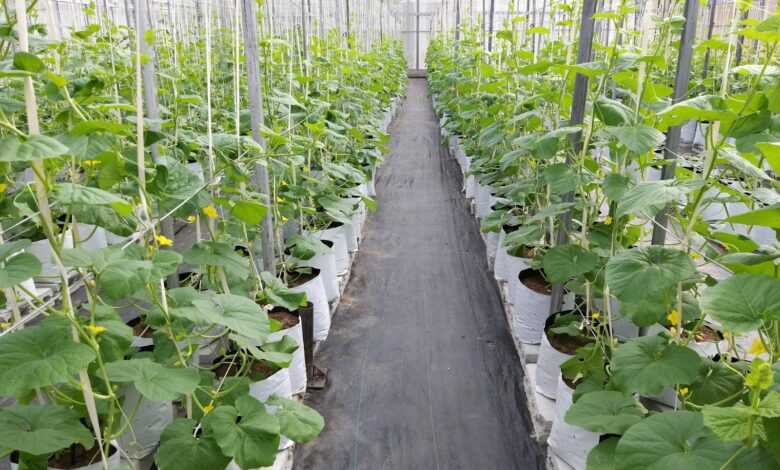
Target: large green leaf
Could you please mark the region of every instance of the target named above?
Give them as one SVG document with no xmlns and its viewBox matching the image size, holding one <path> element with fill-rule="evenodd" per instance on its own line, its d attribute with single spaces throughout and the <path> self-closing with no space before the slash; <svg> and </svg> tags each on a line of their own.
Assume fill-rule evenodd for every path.
<svg viewBox="0 0 780 470">
<path fill-rule="evenodd" d="M 600 258 L 596 255 L 577 245 L 557 245 L 546 252 L 542 261 L 545 274 L 549 281 L 555 283 L 562 283 L 576 277 L 581 276 L 593 270 L 598 266 Z"/>
<path fill-rule="evenodd" d="M 214 241 L 202 241 L 195 244 L 191 249 L 184 253 L 184 257 L 188 264 L 197 265 L 216 266 L 224 268 L 227 273 L 236 277 L 243 278 L 247 277 L 250 273 L 249 264 L 249 260 L 238 254 L 230 244 Z"/>
<path fill-rule="evenodd" d="M 670 411 L 654 415 L 633 426 L 621 437 L 615 452 L 616 470 L 667 470 L 720 469 L 732 452 L 731 449 L 718 439 L 704 426 L 701 414 L 688 411 Z"/>
<path fill-rule="evenodd" d="M 67 206 L 109 206 L 113 208 L 122 215 L 129 215 L 132 211 L 132 204 L 120 197 L 116 195 L 98 188 L 89 187 L 72 183 L 59 183 L 55 187 L 53 198 L 56 201 Z"/>
<path fill-rule="evenodd" d="M 690 394 L 687 400 L 698 405 L 705 405 L 723 401 L 725 397 L 735 397 L 730 401 L 724 404 L 730 404 L 738 400 L 738 392 L 743 389 L 743 377 L 738 371 L 738 367 L 735 371 L 735 366 L 740 367 L 738 363 L 729 367 L 718 361 L 714 361 L 708 358 L 703 358 L 699 377 L 689 388 Z"/>
<path fill-rule="evenodd" d="M 741 116 L 732 122 L 729 126 L 725 126 L 722 130 L 727 131 L 728 137 L 740 138 L 748 135 L 757 134 L 770 127 L 772 122 L 769 110 L 762 110 L 747 115 Z"/>
<path fill-rule="evenodd" d="M 281 434 L 298 443 L 305 443 L 311 441 L 320 434 L 324 427 L 324 419 L 318 412 L 307 406 L 296 401 L 272 395 L 268 400 L 266 404 L 278 407 L 274 414 L 279 420 Z"/>
<path fill-rule="evenodd" d="M 202 433 L 196 437 L 193 432 L 196 426 L 195 421 L 188 419 L 177 419 L 169 425 L 163 432 L 160 439 L 160 446 L 155 455 L 155 463 L 160 470 L 178 470 L 182 469 L 195 470 L 207 470 L 224 469 L 231 459 L 223 454 L 212 433 Z"/>
<path fill-rule="evenodd" d="M 231 215 L 232 215 L 243 222 L 251 226 L 257 225 L 261 222 L 268 210 L 268 207 L 255 201 L 249 200 L 242 200 L 236 202 L 231 209 Z"/>
<path fill-rule="evenodd" d="M 726 222 L 749 225 L 755 225 L 769 227 L 780 230 L 780 206 L 774 206 L 755 210 L 732 216 L 726 219 Z"/>
<path fill-rule="evenodd" d="M 724 101 L 721 97 L 713 95 L 702 95 L 673 104 L 662 111 L 657 115 L 660 119 L 659 126 L 663 131 L 670 126 L 681 125 L 690 120 L 701 121 L 733 120 L 734 114 L 726 108 Z"/>
<path fill-rule="evenodd" d="M 754 144 L 760 151 L 776 174 L 780 174 L 780 142 L 762 142 Z"/>
<path fill-rule="evenodd" d="M 620 217 L 631 214 L 640 216 L 653 217 L 660 210 L 669 204 L 678 201 L 688 193 L 701 187 L 703 183 L 699 180 L 687 181 L 680 181 L 674 180 L 648 181 L 641 182 L 626 190 L 618 204 L 616 214 Z"/>
<path fill-rule="evenodd" d="M 125 383 L 132 383 L 141 395 L 150 400 L 157 401 L 165 401 L 176 400 L 179 396 L 192 393 L 199 383 L 200 379 L 197 370 L 186 368 L 174 368 L 166 367 L 151 360 L 152 359 L 133 359 L 113 362 L 105 365 L 110 381 Z"/>
<path fill-rule="evenodd" d="M 724 407 L 707 405 L 702 410 L 705 425 L 709 428 L 722 440 L 726 442 L 738 442 L 748 438 L 752 432 L 758 433 L 761 424 L 760 420 L 756 419 L 756 413 L 749 407 L 743 404 L 739 403 L 733 406 Z"/>
<path fill-rule="evenodd" d="M 0 289 L 10 288 L 41 273 L 41 263 L 34 255 L 27 253 L 19 253 L 32 243 L 28 240 L 17 240 L 0 245 Z"/>
<path fill-rule="evenodd" d="M 16 69 L 32 73 L 39 73 L 45 69 L 45 64 L 40 58 L 33 54 L 28 52 L 21 51 L 14 54 L 13 60 L 13 64 Z"/>
<path fill-rule="evenodd" d="M 586 464 L 587 470 L 615 470 L 616 466 L 615 457 L 616 448 L 620 438 L 612 436 L 602 441 L 595 447 L 591 451 L 588 456 Z"/>
<path fill-rule="evenodd" d="M 698 270 L 685 252 L 673 248 L 658 246 L 650 246 L 624 251 L 614 256 L 608 261 L 606 269 L 606 280 L 612 293 L 627 306 L 648 312 L 641 320 L 638 316 L 635 321 L 652 321 L 667 311 L 668 306 L 672 305 L 676 297 L 678 283 L 695 278 Z"/>
<path fill-rule="evenodd" d="M 0 337 L 0 396 L 9 396 L 24 393 L 34 389 L 66 382 L 95 359 L 95 352 L 88 346 L 73 341 L 66 323 L 52 320 L 48 320 L 39 325 L 30 327 Z"/>
<path fill-rule="evenodd" d="M 700 304 L 703 312 L 710 315 L 722 324 L 726 328 L 734 332 L 746 332 L 758 328 L 764 321 L 780 320 L 780 280 L 766 276 L 749 274 L 738 274 L 720 282 L 716 285 L 708 288 L 703 292 Z"/>
<path fill-rule="evenodd" d="M 618 347 L 614 353 L 612 366 L 614 382 L 623 390 L 630 393 L 637 392 L 647 396 L 655 396 L 661 394 L 665 387 L 680 384 L 687 385 L 693 383 L 697 379 L 702 361 L 698 354 L 689 348 L 669 343 L 661 336 L 648 336 L 633 339 Z"/>
<path fill-rule="evenodd" d="M 297 310 L 298 308 L 306 306 L 307 302 L 307 296 L 305 292 L 294 292 L 287 287 L 284 282 L 265 270 L 261 275 L 264 286 L 262 293 L 266 300 L 269 304 L 281 307 L 291 311 Z"/>
<path fill-rule="evenodd" d="M 218 294 L 207 300 L 203 299 L 194 300 L 192 304 L 199 309 L 201 314 L 212 323 L 223 325 L 233 332 L 262 343 L 270 332 L 270 326 L 266 312 L 253 301 L 245 297 L 228 294 Z"/>
<path fill-rule="evenodd" d="M 18 451 L 33 455 L 43 455 L 50 454 L 68 447 L 72 444 L 78 443 L 89 449 L 93 446 L 93 438 L 91 432 L 81 423 L 79 415 L 75 411 L 62 406 L 48 404 L 44 405 L 14 405 L 0 408 L 0 456 L 4 448 Z"/>
<path fill-rule="evenodd" d="M 594 112 L 597 118 L 608 126 L 621 126 L 630 125 L 634 119 L 634 112 L 627 106 L 619 101 L 610 99 L 604 96 L 600 96 L 596 101 L 594 105 Z"/>
<path fill-rule="evenodd" d="M 583 395 L 571 406 L 565 416 L 565 420 L 568 424 L 575 425 L 596 433 L 615 434 L 622 434 L 630 427 L 642 420 L 646 410 L 637 401 L 634 397 L 615 391 L 595 391 Z"/>
<path fill-rule="evenodd" d="M 62 156 L 68 152 L 68 148 L 57 140 L 53 138 L 42 135 L 35 135 L 25 139 L 13 136 L 0 140 L 0 161 L 11 162 L 28 162 Z"/>
<path fill-rule="evenodd" d="M 206 416 L 204 423 L 206 427 L 215 437 L 219 446 L 225 455 L 233 457 L 238 465 L 244 470 L 268 466 L 274 463 L 280 439 L 280 426 L 277 418 L 268 412 L 263 404 L 251 396 L 242 396 L 236 400 L 236 406 L 220 406 Z"/>
<path fill-rule="evenodd" d="M 629 150 L 635 154 L 640 155 L 644 154 L 652 150 L 664 140 L 664 134 L 652 127 L 644 125 L 634 125 L 632 126 L 611 126 L 604 128 L 601 132 L 611 138 L 615 139 Z"/>
</svg>

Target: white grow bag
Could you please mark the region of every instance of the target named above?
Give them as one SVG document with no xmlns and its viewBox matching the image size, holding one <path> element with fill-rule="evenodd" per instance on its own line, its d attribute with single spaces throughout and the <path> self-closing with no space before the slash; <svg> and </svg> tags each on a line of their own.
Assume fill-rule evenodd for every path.
<svg viewBox="0 0 780 470">
<path fill-rule="evenodd" d="M 494 267 L 494 275 L 497 281 L 502 282 L 507 282 L 511 279 L 516 279 L 519 273 L 523 270 L 529 267 L 529 259 L 520 257 L 512 256 L 503 245 L 506 234 L 502 226 L 502 228 L 498 235 L 497 244 Z M 509 302 L 510 304 L 513 296 L 509 296 Z"/>
<path fill-rule="evenodd" d="M 301 285 L 289 289 L 294 292 L 305 292 L 307 296 L 308 301 L 313 304 L 313 338 L 315 342 L 324 341 L 327 337 L 331 326 L 330 309 L 323 281 L 321 272 L 318 272 L 316 276 Z"/>
<path fill-rule="evenodd" d="M 336 258 L 335 243 L 330 240 L 326 240 L 332 244 L 332 245 L 327 253 L 316 255 L 308 260 L 295 260 L 300 266 L 316 268 L 320 270 L 328 301 L 331 302 L 337 300 L 340 295 Z"/>
<path fill-rule="evenodd" d="M 515 337 L 521 342 L 529 344 L 539 344 L 543 333 L 543 329 L 550 312 L 551 295 L 538 293 L 528 288 L 519 279 L 519 275 L 523 272 L 522 270 L 516 278 L 509 284 L 515 288 L 510 290 L 510 296 L 512 307 L 512 324 Z"/>
<path fill-rule="evenodd" d="M 153 401 L 142 397 L 133 385 L 123 386 L 124 403 L 132 409 L 140 398 L 141 402 L 131 422 L 132 431 L 128 430 L 119 437 L 119 445 L 128 457 L 135 460 L 139 460 L 151 454 L 156 448 L 163 430 L 174 420 L 173 407 L 171 401 Z"/>
<path fill-rule="evenodd" d="M 548 445 L 555 455 L 577 470 L 585 469 L 588 455 L 593 448 L 599 443 L 599 434 L 591 432 L 577 426 L 568 425 L 564 419 L 566 414 L 573 402 L 573 391 L 559 376 L 556 395 L 555 413 L 548 441 Z"/>
<path fill-rule="evenodd" d="M 333 242 L 333 247 L 336 265 L 337 275 L 343 275 L 349 270 L 350 262 L 350 258 L 348 249 L 346 228 L 343 224 L 338 226 L 326 229 L 321 231 L 311 232 L 310 234 L 316 238 L 322 240 L 328 240 Z"/>
<path fill-rule="evenodd" d="M 273 342 L 282 340 L 285 336 L 289 337 L 296 342 L 298 348 L 294 353 L 288 369 L 289 373 L 289 380 L 292 394 L 296 394 L 305 392 L 307 384 L 307 380 L 302 327 L 301 320 L 295 326 L 282 330 L 273 333 L 268 337 L 268 341 Z"/>
<path fill-rule="evenodd" d="M 26 250 L 26 251 L 36 256 L 42 265 L 41 272 L 42 277 L 59 278 L 59 270 L 52 258 L 54 253 L 48 238 L 33 242 Z M 74 248 L 73 242 L 73 238 L 71 230 L 66 230 L 62 239 L 62 245 L 63 249 L 70 249 Z"/>
<path fill-rule="evenodd" d="M 546 397 L 556 400 L 558 382 L 561 375 L 560 365 L 573 356 L 561 352 L 555 349 L 550 343 L 546 334 L 543 334 L 538 356 L 536 372 L 536 391 Z"/>
</svg>

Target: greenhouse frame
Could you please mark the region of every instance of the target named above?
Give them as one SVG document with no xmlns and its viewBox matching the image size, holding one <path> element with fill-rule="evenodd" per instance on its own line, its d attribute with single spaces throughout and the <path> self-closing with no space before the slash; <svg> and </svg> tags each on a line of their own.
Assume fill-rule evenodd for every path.
<svg viewBox="0 0 780 470">
<path fill-rule="evenodd" d="M 345 470 L 349 469 L 780 470 L 780 14 L 776 0 L 0 0 L 0 470 Z"/>
</svg>

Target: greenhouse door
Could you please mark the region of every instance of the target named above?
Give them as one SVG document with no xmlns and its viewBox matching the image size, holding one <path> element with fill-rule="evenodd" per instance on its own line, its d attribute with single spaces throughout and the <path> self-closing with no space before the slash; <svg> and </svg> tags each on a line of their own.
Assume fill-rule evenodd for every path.
<svg viewBox="0 0 780 470">
<path fill-rule="evenodd" d="M 399 12 L 402 28 L 402 36 L 405 46 L 407 64 L 410 76 L 415 76 L 424 75 L 425 71 L 425 57 L 430 36 L 432 23 L 435 13 L 428 2 L 419 0 L 410 0 L 401 4 L 401 8 Z"/>
</svg>

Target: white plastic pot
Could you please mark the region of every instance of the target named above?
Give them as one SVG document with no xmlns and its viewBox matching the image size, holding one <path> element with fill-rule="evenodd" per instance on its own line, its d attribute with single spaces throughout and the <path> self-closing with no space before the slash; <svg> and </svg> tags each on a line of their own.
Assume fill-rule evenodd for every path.
<svg viewBox="0 0 780 470">
<path fill-rule="evenodd" d="M 370 197 L 374 197 L 377 195 L 376 190 L 376 176 L 377 174 L 376 167 L 373 167 L 371 173 L 371 175 L 368 181 L 367 186 L 367 195 Z"/>
<path fill-rule="evenodd" d="M 496 256 L 498 244 L 499 233 L 495 232 L 484 232 L 484 237 L 486 248 L 486 254 L 489 267 L 493 265 Z"/>
<path fill-rule="evenodd" d="M 559 377 L 556 393 L 555 413 L 548 441 L 548 445 L 555 455 L 576 469 L 585 469 L 588 455 L 593 448 L 599 444 L 599 434 L 591 432 L 577 426 L 568 425 L 564 419 L 566 414 L 573 402 L 573 390 Z"/>
<path fill-rule="evenodd" d="M 693 145 L 701 147 L 705 147 L 706 141 L 706 135 L 709 124 L 697 122 L 695 122 L 695 132 L 694 136 Z"/>
<path fill-rule="evenodd" d="M 468 199 L 472 199 L 476 196 L 477 184 L 476 178 L 472 175 L 467 176 L 464 184 L 465 192 L 465 197 Z"/>
<path fill-rule="evenodd" d="M 153 401 L 142 397 L 133 385 L 121 387 L 125 405 L 129 409 L 135 409 L 136 403 L 141 400 L 136 412 L 131 420 L 132 432 L 129 427 L 126 432 L 119 437 L 119 444 L 128 457 L 134 460 L 139 460 L 151 454 L 156 449 L 163 431 L 174 419 L 172 402 L 168 401 Z"/>
<path fill-rule="evenodd" d="M 514 335 L 520 342 L 531 344 L 540 344 L 545 323 L 549 315 L 551 295 L 538 293 L 525 286 L 520 280 L 531 274 L 532 269 L 524 269 L 509 284 L 515 288 L 510 290 L 512 309 L 512 322 Z"/>
<path fill-rule="evenodd" d="M 308 260 L 295 260 L 299 265 L 303 266 L 316 268 L 320 270 L 326 293 L 328 302 L 332 302 L 338 299 L 340 295 L 336 258 L 335 244 L 329 240 L 324 240 L 331 245 L 327 253 L 316 255 Z"/>
<path fill-rule="evenodd" d="M 517 279 L 520 272 L 530 267 L 530 258 L 518 257 L 508 253 L 504 248 L 504 258 L 502 270 L 502 277 L 504 281 L 508 283 L 508 303 L 514 305 L 519 287 L 516 282 L 510 282 Z"/>
<path fill-rule="evenodd" d="M 59 271 L 56 264 L 52 258 L 54 253 L 48 239 L 43 239 L 38 241 L 33 242 L 26 250 L 38 258 L 42 265 L 41 274 L 42 277 L 59 277 Z M 65 231 L 62 243 L 64 249 L 69 249 L 73 248 L 73 239 L 71 230 Z"/>
<path fill-rule="evenodd" d="M 527 258 L 516 257 L 509 254 L 504 244 L 506 233 L 503 226 L 497 236 L 495 260 L 493 267 L 496 280 L 500 282 L 506 282 L 511 279 L 515 279 L 519 273 L 521 271 L 529 266 Z"/>
<path fill-rule="evenodd" d="M 282 330 L 273 333 L 268 337 L 268 341 L 273 342 L 282 340 L 285 336 L 289 337 L 297 343 L 298 348 L 293 354 L 292 360 L 288 368 L 289 377 L 292 395 L 305 392 L 307 384 L 306 365 L 305 361 L 303 335 L 301 322 L 299 321 L 295 326 Z"/>
<path fill-rule="evenodd" d="M 350 262 L 347 239 L 347 229 L 342 223 L 337 226 L 323 230 L 309 233 L 314 237 L 321 240 L 328 240 L 332 242 L 335 256 L 337 275 L 343 275 L 349 270 Z"/>
<path fill-rule="evenodd" d="M 116 469 L 120 467 L 121 463 L 121 454 L 117 447 L 113 446 L 113 453 L 108 456 L 108 469 Z M 104 469 L 102 461 L 98 457 L 97 461 L 89 465 L 75 468 L 71 470 L 102 470 Z M 18 464 L 12 461 L 10 465 L 11 470 L 18 470 Z M 47 467 L 48 470 L 63 470 L 53 467 Z"/>
<path fill-rule="evenodd" d="M 610 311 L 612 330 L 614 336 L 621 340 L 625 340 L 638 337 L 639 335 L 639 327 L 634 324 L 631 319 L 621 315 L 620 302 L 613 297 L 610 297 Z M 593 310 L 602 312 L 602 316 L 606 322 L 608 317 L 604 304 L 603 299 L 600 298 L 592 300 Z"/>
<path fill-rule="evenodd" d="M 681 128 L 681 133 L 680 140 L 681 138 L 681 143 L 689 145 L 693 144 L 696 132 L 696 121 L 687 121 Z"/>
<path fill-rule="evenodd" d="M 104 248 L 108 246 L 107 235 L 106 230 L 101 227 L 89 224 L 78 223 L 76 225 L 78 236 L 78 241 L 77 246 L 88 251 L 95 251 Z"/>
<path fill-rule="evenodd" d="M 313 278 L 302 284 L 291 288 L 292 292 L 305 292 L 307 296 L 308 301 L 313 304 L 313 338 L 315 342 L 323 341 L 327 338 L 331 324 L 330 309 L 323 281 L 321 272 L 317 270 L 316 274 Z"/>
<path fill-rule="evenodd" d="M 490 186 L 477 183 L 477 194 L 475 200 L 476 207 L 475 214 L 478 219 L 481 219 L 490 214 L 492 205 L 496 202 L 496 198 L 493 195 L 494 189 Z"/>
<path fill-rule="evenodd" d="M 557 390 L 559 378 L 561 374 L 560 366 L 573 356 L 559 351 L 553 347 L 549 341 L 547 334 L 543 334 L 539 351 L 536 370 L 536 391 L 541 394 L 556 401 Z"/>
</svg>

